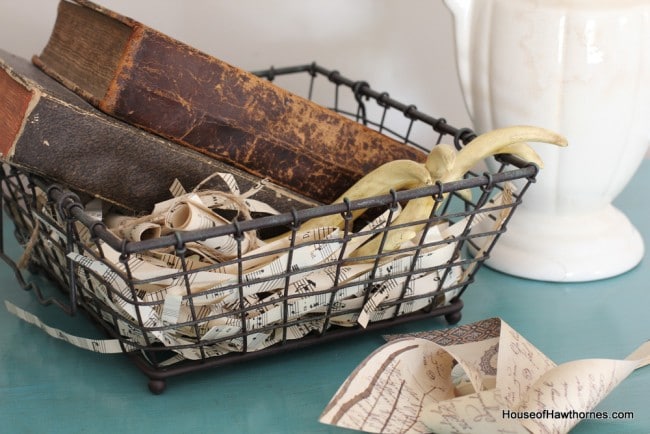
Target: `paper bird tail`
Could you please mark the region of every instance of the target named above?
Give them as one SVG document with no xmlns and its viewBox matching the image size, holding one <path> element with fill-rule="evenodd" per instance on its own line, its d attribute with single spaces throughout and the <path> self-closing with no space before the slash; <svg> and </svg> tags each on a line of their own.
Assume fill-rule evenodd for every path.
<svg viewBox="0 0 650 434">
<path fill-rule="evenodd" d="M 635 361 L 637 362 L 637 369 L 645 366 L 650 364 L 650 340 L 648 340 L 627 357 L 626 356 L 626 360 Z"/>
<path fill-rule="evenodd" d="M 523 420 L 520 422 L 533 433 L 566 433 L 576 425 L 581 419 L 580 414 L 591 411 L 616 387 L 635 370 L 650 363 L 650 340 L 641 346 L 624 360 L 600 359 L 585 359 L 564 363 L 548 371 L 537 380 L 520 403 L 516 406 L 516 412 L 551 412 L 559 417 L 550 417 Z"/>
</svg>

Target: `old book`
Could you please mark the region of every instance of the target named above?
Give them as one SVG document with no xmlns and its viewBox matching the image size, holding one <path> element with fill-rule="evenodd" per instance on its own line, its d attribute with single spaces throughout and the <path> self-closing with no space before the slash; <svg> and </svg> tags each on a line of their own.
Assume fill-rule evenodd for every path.
<svg viewBox="0 0 650 434">
<path fill-rule="evenodd" d="M 35 64 L 104 111 L 116 117 L 262 177 L 268 177 L 279 184 L 322 202 L 332 201 L 367 172 L 387 161 L 404 158 L 422 161 L 427 157 L 422 151 L 394 140 L 354 121 L 283 89 L 264 79 L 197 50 L 139 22 L 85 0 L 63 1 L 59 5 L 57 18 L 49 40 L 40 55 L 33 58 Z"/>
<path fill-rule="evenodd" d="M 150 212 L 154 204 L 171 197 L 169 189 L 176 178 L 188 189 L 193 188 L 204 179 L 217 172 L 232 173 L 243 192 L 261 182 L 261 179 L 154 135 L 107 115 L 52 79 L 26 60 L 0 50 L 0 159 L 60 183 L 74 190 L 99 197 L 125 210 L 136 212 Z M 312 201 L 269 183 L 255 197 L 282 211 L 314 205 Z"/>
</svg>

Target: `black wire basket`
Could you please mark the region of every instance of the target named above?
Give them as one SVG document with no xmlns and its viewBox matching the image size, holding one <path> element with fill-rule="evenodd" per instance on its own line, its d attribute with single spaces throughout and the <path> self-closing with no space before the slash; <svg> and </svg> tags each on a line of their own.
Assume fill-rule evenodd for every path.
<svg viewBox="0 0 650 434">
<path fill-rule="evenodd" d="M 499 170 L 478 174 L 470 171 L 462 180 L 356 200 L 249 219 L 207 229 L 179 232 L 137 242 L 119 238 L 83 206 L 77 193 L 4 163 L 1 173 L 3 212 L 14 222 L 17 241 L 29 250 L 27 266 L 7 256 L 3 239 L 1 256 L 13 269 L 22 288 L 33 291 L 42 304 L 56 304 L 72 316 L 80 309 L 98 323 L 147 376 L 152 393 L 162 393 L 170 376 L 290 350 L 417 319 L 443 316 L 450 325 L 461 320 L 462 295 L 491 251 L 530 183 L 534 181 L 539 168 L 509 155 L 497 156 Z M 277 82 L 291 78 L 291 86 L 305 85 L 308 98 L 405 143 L 427 149 L 444 141 L 460 148 L 476 137 L 470 129 L 455 129 L 442 118 L 434 118 L 373 89 L 365 82 L 352 80 L 314 63 L 288 68 L 272 68 L 255 74 Z M 346 250 L 368 238 L 385 239 L 391 232 L 412 225 L 419 235 L 395 250 L 384 250 L 381 242 L 376 254 L 354 260 L 346 256 Z M 195 264 L 189 244 L 226 236 L 235 244 L 235 257 L 211 264 Z M 435 203 L 428 218 L 397 227 L 391 224 L 406 202 L 428 196 Z M 341 231 L 305 238 L 300 225 L 315 217 L 340 214 L 346 223 Z M 244 254 L 246 235 L 266 231 L 286 233 L 284 245 L 265 248 L 262 253 Z M 168 273 L 143 277 L 138 268 L 140 258 L 147 254 L 165 255 Z M 28 275 L 38 271 L 60 286 L 62 293 L 46 296 Z M 355 227 L 351 218 L 353 210 L 368 209 L 365 225 Z M 196 283 L 220 274 L 229 269 L 230 278 L 198 287 Z M 331 99 L 321 103 L 322 95 Z M 273 266 L 258 265 L 273 262 Z"/>
</svg>

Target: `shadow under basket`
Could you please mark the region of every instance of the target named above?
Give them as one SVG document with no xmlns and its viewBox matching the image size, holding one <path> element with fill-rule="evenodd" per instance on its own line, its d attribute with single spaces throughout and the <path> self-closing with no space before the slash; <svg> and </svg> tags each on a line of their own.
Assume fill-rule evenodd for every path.
<svg viewBox="0 0 650 434">
<path fill-rule="evenodd" d="M 468 173 L 462 180 L 277 215 L 269 215 L 195 231 L 178 232 L 137 242 L 120 239 L 83 206 L 78 196 L 65 187 L 6 164 L 1 168 L 2 210 L 14 223 L 17 242 L 28 249 L 29 264 L 24 268 L 6 254 L 4 240 L 0 254 L 24 289 L 32 291 L 42 304 L 56 304 L 71 316 L 80 311 L 90 316 L 148 377 L 150 391 L 161 394 L 169 377 L 313 345 L 413 320 L 443 316 L 450 325 L 461 320 L 462 294 L 471 283 L 539 169 L 509 155 L 497 156 L 502 168 L 494 173 Z M 371 88 L 365 81 L 353 81 L 313 63 L 289 68 L 272 68 L 255 74 L 280 82 L 293 91 L 304 84 L 306 97 L 405 143 L 427 150 L 443 141 L 461 148 L 475 137 L 471 130 L 453 128 L 443 118 L 436 119 Z M 210 239 L 228 239 L 236 248 L 234 257 L 210 264 L 194 262 L 192 246 Z M 406 202 L 428 197 L 433 205 L 428 219 L 398 225 L 392 223 Z M 332 214 L 342 215 L 346 225 L 340 230 L 316 231 L 307 237 L 300 227 L 307 220 Z M 285 233 L 285 243 L 273 244 L 244 255 L 248 235 L 266 232 Z M 45 295 L 29 276 L 35 272 L 42 273 L 62 290 L 58 293 Z M 349 252 L 366 240 L 380 238 L 379 249 L 369 256 L 351 257 Z M 387 250 L 385 241 L 397 230 L 415 233 L 396 250 Z M 164 263 L 156 273 L 143 274 L 141 264 L 146 256 Z M 351 212 L 368 208 L 366 224 L 352 224 Z"/>
</svg>

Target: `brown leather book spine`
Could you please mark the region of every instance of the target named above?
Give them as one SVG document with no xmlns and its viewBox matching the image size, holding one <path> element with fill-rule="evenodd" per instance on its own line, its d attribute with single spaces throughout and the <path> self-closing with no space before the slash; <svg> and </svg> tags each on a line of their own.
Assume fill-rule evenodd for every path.
<svg viewBox="0 0 650 434">
<path fill-rule="evenodd" d="M 111 115 L 261 177 L 268 177 L 279 184 L 322 202 L 331 202 L 361 177 L 383 163 L 397 159 L 410 159 L 422 161 L 426 158 L 423 152 L 385 136 L 352 120 L 281 88 L 268 81 L 206 54 L 140 23 L 84 0 L 78 0 L 75 5 L 65 1 L 61 2 L 55 30 L 41 56 L 35 57 L 34 62 L 45 71 L 85 97 Z M 99 65 L 95 55 L 88 56 L 89 45 L 106 44 L 109 37 L 116 39 L 112 47 L 121 47 L 121 52 L 105 57 L 107 63 Z M 67 40 L 66 50 L 78 50 L 76 58 L 93 57 L 93 68 L 77 68 L 75 57 L 68 58 L 70 65 L 60 62 L 62 49 L 57 51 L 57 40 Z M 93 69 L 113 78 L 96 85 L 105 86 L 105 92 L 93 91 L 83 84 L 84 72 Z M 75 23 L 74 15 L 95 21 L 109 29 L 101 32 L 83 31 L 80 19 L 75 25 L 61 24 L 64 19 Z"/>
<path fill-rule="evenodd" d="M 0 150 L 4 161 L 63 184 L 71 189 L 101 198 L 123 209 L 135 212 L 150 212 L 156 203 L 171 198 L 169 188 L 177 178 L 188 190 L 216 172 L 225 172 L 233 174 L 242 191 L 252 188 L 260 179 L 111 117 L 103 113 L 43 73 L 29 62 L 0 50 Z M 315 203 L 274 185 L 270 184 L 254 196 L 281 211 L 288 211 L 293 207 L 300 209 Z"/>
</svg>

